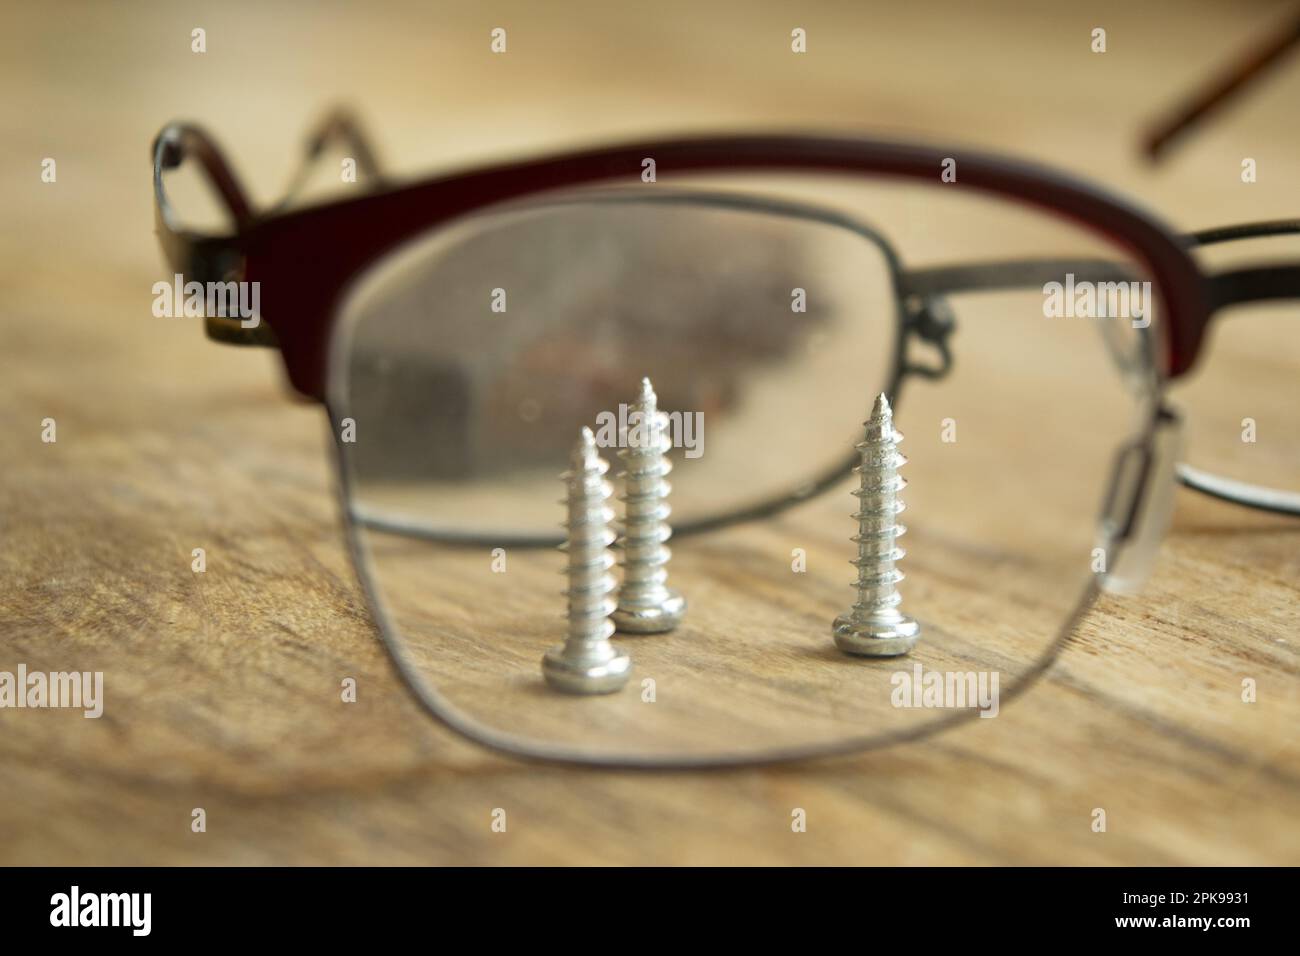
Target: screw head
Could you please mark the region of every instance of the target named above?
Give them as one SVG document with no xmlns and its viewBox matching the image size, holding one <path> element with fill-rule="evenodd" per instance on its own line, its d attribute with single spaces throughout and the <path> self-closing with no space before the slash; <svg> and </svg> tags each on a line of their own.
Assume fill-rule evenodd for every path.
<svg viewBox="0 0 1300 956">
<path fill-rule="evenodd" d="M 686 608 L 686 601 L 679 592 L 669 589 L 667 597 L 657 605 L 630 608 L 618 607 L 611 616 L 618 631 L 622 633 L 639 634 L 651 634 L 662 633 L 672 630 L 682 621 Z"/>
<path fill-rule="evenodd" d="M 591 695 L 612 693 L 622 688 L 627 682 L 631 673 L 631 659 L 628 655 L 617 652 L 605 660 L 574 660 L 567 656 L 563 645 L 558 645 L 545 653 L 542 663 L 542 670 L 547 683 L 557 690 L 573 694 Z"/>
<path fill-rule="evenodd" d="M 896 620 L 861 623 L 856 621 L 848 614 L 836 618 L 832 630 L 835 642 L 841 651 L 854 656 L 891 657 L 905 655 L 915 647 L 920 635 L 920 625 L 913 619 L 899 614 Z"/>
</svg>

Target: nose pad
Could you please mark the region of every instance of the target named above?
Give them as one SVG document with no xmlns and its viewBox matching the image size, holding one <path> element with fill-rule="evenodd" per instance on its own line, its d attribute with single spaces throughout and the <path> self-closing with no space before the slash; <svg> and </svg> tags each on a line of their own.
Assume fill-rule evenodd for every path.
<svg viewBox="0 0 1300 956">
<path fill-rule="evenodd" d="M 1174 498 L 1176 466 L 1181 457 L 1182 437 L 1182 418 L 1175 410 L 1162 406 L 1158 414 L 1150 444 L 1134 444 L 1123 450 L 1118 457 L 1101 519 L 1099 539 L 1106 560 L 1100 580 L 1101 589 L 1111 594 L 1130 595 L 1139 591 L 1148 579 L 1171 515 Z"/>
</svg>

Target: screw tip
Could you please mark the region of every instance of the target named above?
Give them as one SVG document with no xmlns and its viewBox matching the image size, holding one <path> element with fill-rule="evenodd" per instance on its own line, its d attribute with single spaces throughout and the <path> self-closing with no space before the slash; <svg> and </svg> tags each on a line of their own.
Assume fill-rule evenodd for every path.
<svg viewBox="0 0 1300 956">
<path fill-rule="evenodd" d="M 576 472 L 580 472 L 594 466 L 599 461 L 599 453 L 594 433 L 590 427 L 584 426 L 571 454 L 572 469 Z"/>
<path fill-rule="evenodd" d="M 892 409 L 885 393 L 881 391 L 874 401 L 868 421 L 864 422 L 865 427 L 877 426 L 886 423 L 892 424 Z"/>
</svg>

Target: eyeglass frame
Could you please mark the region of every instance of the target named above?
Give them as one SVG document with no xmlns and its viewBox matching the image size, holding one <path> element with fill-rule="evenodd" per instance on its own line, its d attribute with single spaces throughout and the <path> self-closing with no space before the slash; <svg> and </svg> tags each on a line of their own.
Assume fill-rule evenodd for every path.
<svg viewBox="0 0 1300 956">
<path fill-rule="evenodd" d="M 824 173 L 934 182 L 958 155 L 958 178 L 944 188 L 971 188 L 1065 217 L 1120 246 L 1148 271 L 1160 292 L 1163 309 L 1156 343 L 1145 351 L 1158 384 L 1150 419 L 1133 446 L 1143 457 L 1132 506 L 1114 530 L 1113 541 L 1121 547 L 1131 535 L 1150 485 L 1157 432 L 1175 414 L 1163 404 L 1163 388 L 1195 367 L 1210 321 L 1227 306 L 1300 297 L 1300 262 L 1248 267 L 1207 274 L 1189 252 L 1199 244 L 1300 232 L 1300 219 L 1252 223 L 1179 236 L 1151 215 L 1087 182 L 1038 165 L 982 152 L 850 137 L 748 134 L 647 141 L 581 150 L 443 175 L 399 185 L 389 182 L 354 117 L 336 110 L 308 136 L 307 159 L 281 202 L 258 214 L 214 139 L 195 124 L 175 122 L 164 127 L 152 145 L 156 233 L 170 267 L 198 282 L 260 282 L 259 325 L 246 329 L 236 317 L 205 316 L 205 331 L 216 342 L 279 348 L 291 386 L 303 396 L 330 407 L 328 388 L 332 324 L 353 280 L 375 262 L 416 236 L 486 209 L 556 191 L 640 179 L 644 160 L 653 157 L 657 170 L 687 173 Z M 692 769 L 763 765 L 860 752 L 887 741 L 876 734 L 752 754 L 704 754 L 685 757 L 598 755 L 493 731 L 465 716 L 423 681 L 390 634 L 395 632 L 369 573 L 360 526 L 423 536 L 408 525 L 389 527 L 354 512 L 343 446 L 334 428 L 340 488 L 351 555 L 389 655 L 408 688 L 434 718 L 474 742 L 514 757 L 564 764 L 638 769 Z M 892 261 L 898 302 L 920 302 L 898 340 L 904 350 L 909 330 L 937 347 L 944 364 L 936 370 L 907 364 L 900 351 L 888 393 L 895 398 L 903 371 L 934 378 L 950 363 L 942 322 L 926 305 L 946 293 L 1035 285 L 1072 268 L 1094 269 L 1106 263 L 1026 260 L 907 271 Z M 192 158 L 200 163 L 234 223 L 233 233 L 203 233 L 182 228 L 164 189 L 163 174 Z M 311 165 L 333 141 L 345 141 L 371 187 L 362 195 L 290 210 L 289 200 L 306 179 Z M 683 535 L 772 514 L 819 493 L 849 473 L 851 459 L 790 494 L 679 530 Z M 1005 696 L 1008 702 L 1028 690 L 1049 667 L 1098 592 L 1094 582 L 1042 657 Z M 1273 506 L 1240 500 L 1221 487 L 1201 487 L 1180 473 L 1183 483 L 1231 501 L 1288 514 L 1300 513 L 1290 501 Z M 891 744 L 938 733 L 968 716 L 959 713 L 887 739 Z"/>
</svg>

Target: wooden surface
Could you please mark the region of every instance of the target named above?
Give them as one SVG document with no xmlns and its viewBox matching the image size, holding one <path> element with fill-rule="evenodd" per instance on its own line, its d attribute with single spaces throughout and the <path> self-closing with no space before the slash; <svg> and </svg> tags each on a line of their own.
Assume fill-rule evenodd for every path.
<svg viewBox="0 0 1300 956">
<path fill-rule="evenodd" d="M 596 4 L 560 14 L 534 6 L 299 10 L 82 7 L 4 12 L 0 43 L 3 110 L 3 230 L 0 473 L 0 669 L 105 670 L 106 714 L 97 722 L 68 711 L 0 710 L 0 861 L 11 863 L 1300 863 L 1300 775 L 1296 643 L 1299 525 L 1183 493 L 1152 585 L 1137 599 L 1102 601 L 1043 683 L 1000 715 L 925 742 L 849 759 L 764 771 L 644 775 L 563 770 L 503 761 L 452 737 L 422 717 L 389 670 L 343 548 L 321 412 L 287 399 L 273 354 L 210 345 L 192 320 L 152 318 L 150 286 L 163 272 L 153 235 L 146 145 L 165 120 L 194 117 L 219 133 L 257 198 L 269 200 L 289 177 L 302 126 L 325 105 L 343 98 L 362 107 L 390 165 L 403 172 L 603 137 L 683 128 L 785 126 L 912 132 L 1030 155 L 1108 181 L 1184 228 L 1295 215 L 1298 131 L 1290 124 L 1300 73 L 1289 66 L 1155 172 L 1134 158 L 1140 124 L 1203 75 L 1206 63 L 1269 27 L 1285 4 L 1051 11 L 1040 6 L 821 8 L 795 16 L 777 7 L 668 8 L 649 17 Z M 1216 336 L 1204 375 L 1183 391 L 1194 421 L 1237 421 L 1239 393 L 1294 441 L 1296 339 L 1266 340 L 1243 324 L 1241 336 Z M 1276 431 L 1259 443 L 1278 482 L 1296 460 Z M 508 56 L 487 54 L 487 30 L 509 27 Z M 792 26 L 809 30 L 809 54 L 787 52 Z M 1089 54 L 1088 32 L 1106 27 L 1110 52 Z M 358 703 L 339 702 L 340 676 L 358 679 Z M 1259 183 L 1240 183 L 1242 156 L 1258 160 Z M 57 158 L 58 183 L 40 183 L 40 160 Z M 188 50 L 193 27 L 207 29 L 208 54 Z M 39 441 L 44 417 L 58 420 L 58 443 Z M 190 571 L 191 548 L 207 548 L 208 571 Z M 1258 702 L 1240 702 L 1242 678 L 1257 681 Z M 807 811 L 807 833 L 790 832 L 793 807 Z M 190 832 L 194 807 L 206 809 L 207 833 Z M 507 810 L 507 833 L 491 831 L 493 808 Z M 1107 833 L 1090 829 L 1096 807 L 1108 811 Z M 1261 391 L 1260 360 L 1277 386 Z"/>
</svg>

